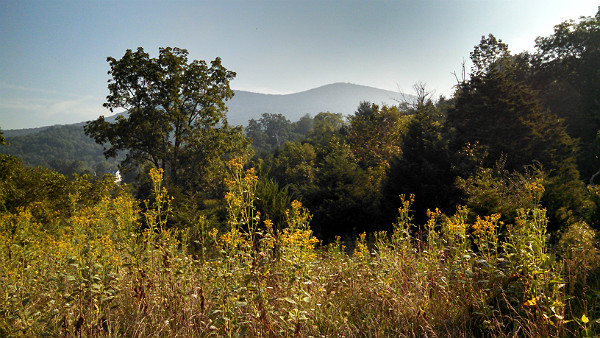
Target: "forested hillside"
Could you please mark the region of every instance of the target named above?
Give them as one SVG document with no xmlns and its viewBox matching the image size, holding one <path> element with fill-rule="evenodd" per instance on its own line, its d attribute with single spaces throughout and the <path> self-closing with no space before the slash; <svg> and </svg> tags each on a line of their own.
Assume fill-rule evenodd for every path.
<svg viewBox="0 0 600 338">
<path fill-rule="evenodd" d="M 600 10 L 596 15 L 558 24 L 551 36 L 537 38 L 535 53 L 512 54 L 508 45 L 492 34 L 482 37 L 469 56 L 473 65 L 457 83 L 452 97 L 432 97 L 425 84 L 414 85 L 414 100 L 393 105 L 362 101 L 349 114 L 323 112 L 291 121 L 281 113 L 265 113 L 242 128 L 228 123 L 226 104 L 234 95 L 229 83 L 237 76 L 217 58 L 212 61 L 190 60 L 186 49 L 166 47 L 154 59 L 142 48 L 127 50 L 121 58 L 108 57 L 110 79 L 105 108 L 130 112 L 111 120 L 101 117 L 85 124 L 83 134 L 75 129 L 52 127 L 42 134 L 23 136 L 18 148 L 52 146 L 63 149 L 65 158 L 75 149 L 71 143 L 53 144 L 52 133 L 72 135 L 71 142 L 83 144 L 86 137 L 98 144 L 85 153 L 73 154 L 82 162 L 100 151 L 127 176 L 126 184 L 115 183 L 112 176 L 64 175 L 48 168 L 27 166 L 17 157 L 0 153 L 0 336 L 319 336 L 414 337 L 433 336 L 548 337 L 597 336 L 600 332 L 600 190 L 598 186 L 600 113 Z M 0 133 L 1 148 L 7 142 Z"/>
<path fill-rule="evenodd" d="M 383 102 L 393 103 L 401 97 L 411 99 L 410 95 L 402 94 L 369 87 L 346 83 L 336 83 L 298 93 L 283 95 L 262 94 L 236 90 L 234 98 L 226 103 L 228 110 L 228 120 L 230 124 L 247 126 L 250 119 L 259 118 L 264 114 L 281 115 L 288 119 L 299 119 L 303 116 L 324 111 L 338 112 L 345 115 L 351 114 L 356 105 L 362 101 Z M 100 175 L 117 170 L 118 160 L 107 160 L 102 151 L 102 147 L 84 134 L 83 123 L 16 130 L 5 130 L 5 136 L 9 145 L 0 149 L 0 153 L 8 154 L 21 158 L 26 164 L 46 166 L 67 175 L 87 173 Z M 106 117 L 107 121 L 114 122 L 118 116 L 127 113 L 120 113 Z"/>
<path fill-rule="evenodd" d="M 86 173 L 93 175 L 95 173 L 100 176 L 117 170 L 118 161 L 111 159 L 105 159 L 102 150 L 102 146 L 96 143 L 89 137 L 85 135 L 82 124 L 48 127 L 31 133 L 25 132 L 21 133 L 12 131 L 6 135 L 9 144 L 4 147 L 1 152 L 5 154 L 17 156 L 29 165 L 34 166 L 43 166 L 48 167 L 68 176 Z"/>
</svg>

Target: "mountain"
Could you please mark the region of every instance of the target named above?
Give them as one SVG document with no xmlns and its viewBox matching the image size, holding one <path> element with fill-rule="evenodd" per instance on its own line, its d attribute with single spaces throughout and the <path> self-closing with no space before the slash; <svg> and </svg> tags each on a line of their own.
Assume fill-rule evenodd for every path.
<svg viewBox="0 0 600 338">
<path fill-rule="evenodd" d="M 299 120 L 305 114 L 315 115 L 321 112 L 341 113 L 347 115 L 354 113 L 361 101 L 367 101 L 378 104 L 395 105 L 399 99 L 412 99 L 412 96 L 405 96 L 400 93 L 364 86 L 346 83 L 334 83 L 305 91 L 291 94 L 281 95 L 263 94 L 236 90 L 234 98 L 227 102 L 228 110 L 228 120 L 231 125 L 247 125 L 250 118 L 259 119 L 263 113 L 280 113 L 286 116 L 292 122 Z M 2 131 L 9 144 L 0 148 L 0 153 L 10 154 L 21 158 L 30 165 L 38 165 L 49 166 L 61 172 L 67 173 L 83 168 L 91 172 L 104 172 L 110 169 L 116 168 L 117 161 L 113 159 L 106 161 L 102 154 L 102 147 L 84 134 L 83 130 L 84 122 L 74 124 L 49 126 L 37 128 L 6 130 Z M 117 115 L 106 116 L 106 121 L 113 122 Z"/>
<path fill-rule="evenodd" d="M 118 160 L 113 159 L 105 160 L 103 153 L 103 147 L 85 134 L 83 128 L 83 123 L 67 125 L 61 125 L 38 128 L 14 130 L 7 130 L 5 135 L 8 145 L 0 147 L 0 153 L 12 155 L 22 159 L 27 165 L 49 167 L 63 174 L 81 173 L 87 171 L 91 173 L 97 172 L 99 175 L 113 171 L 117 168 Z"/>
<path fill-rule="evenodd" d="M 278 95 L 257 93 L 246 91 L 236 90 L 233 98 L 227 102 L 228 110 L 228 120 L 231 125 L 247 125 L 250 119 L 259 119 L 263 113 L 280 113 L 284 115 L 291 121 L 296 121 L 306 114 L 316 115 L 321 112 L 341 113 L 345 115 L 353 114 L 362 100 L 377 104 L 395 105 L 402 99 L 412 99 L 414 96 L 366 86 L 347 83 L 334 83 L 296 93 Z M 40 133 L 51 127 L 49 125 L 44 127 L 23 129 L 3 130 L 4 136 L 10 138 Z M 115 119 L 116 115 L 106 116 L 106 120 L 112 123 Z M 82 127 L 85 122 L 68 125 Z"/>
<path fill-rule="evenodd" d="M 57 128 L 59 129 L 63 127 L 78 128 L 82 130 L 86 122 L 80 122 L 78 123 L 62 125 L 59 124 L 51 126 L 46 126 L 34 128 L 16 129 L 12 129 L 2 130 L 3 135 L 7 138 L 12 138 L 25 136 L 34 134 L 38 134 L 53 128 Z"/>
<path fill-rule="evenodd" d="M 305 91 L 291 94 L 279 95 L 254 93 L 252 92 L 236 90 L 233 98 L 227 102 L 229 123 L 233 125 L 246 125 L 251 118 L 258 119 L 264 113 L 280 113 L 284 115 L 291 121 L 296 121 L 307 113 L 313 116 L 321 112 L 341 113 L 347 115 L 354 113 L 360 102 L 367 101 L 377 104 L 395 105 L 403 98 L 403 94 L 371 87 L 347 83 L 334 83 Z"/>
</svg>

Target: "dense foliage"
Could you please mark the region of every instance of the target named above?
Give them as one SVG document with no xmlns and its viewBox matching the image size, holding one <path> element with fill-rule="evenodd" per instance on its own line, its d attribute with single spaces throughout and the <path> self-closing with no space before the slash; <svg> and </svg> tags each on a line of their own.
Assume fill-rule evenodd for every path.
<svg viewBox="0 0 600 338">
<path fill-rule="evenodd" d="M 222 171 L 222 154 L 235 152 L 242 153 L 245 147 L 245 141 L 239 128 L 232 128 L 227 124 L 225 102 L 234 95 L 228 84 L 236 75 L 222 66 L 219 58 L 212 61 L 210 67 L 203 61 L 188 62 L 186 49 L 170 48 L 160 48 L 159 58 L 152 58 L 141 48 L 134 52 L 129 49 L 121 59 L 107 58 L 110 65 L 109 95 L 104 106 L 110 109 L 125 108 L 128 114 L 118 116 L 114 124 L 101 117 L 84 125 L 85 132 L 99 143 L 108 145 L 104 152 L 107 158 L 114 157 L 121 151 L 126 151 L 126 158 L 123 162 L 123 166 L 139 166 L 148 163 L 165 171 L 171 184 L 191 189 L 204 189 L 211 186 L 215 172 Z"/>
<path fill-rule="evenodd" d="M 130 194 L 110 179 L 93 183 L 81 178 L 71 182 L 61 175 L 37 172 L 17 165 L 12 171 L 54 182 L 53 189 L 38 194 L 35 201 L 20 201 L 0 217 L 0 253 L 3 263 L 0 269 L 0 333 L 4 336 L 318 336 L 367 336 L 372 337 L 437 335 L 448 336 L 567 336 L 595 334 L 600 304 L 593 294 L 598 288 L 600 261 L 594 243 L 594 231 L 582 221 L 571 225 L 555 248 L 557 255 L 550 252 L 546 235 L 547 217 L 539 202 L 544 192 L 543 179 L 522 177 L 522 185 L 515 189 L 521 205 L 509 222 L 502 222 L 500 213 L 473 217 L 465 206 L 447 215 L 438 210 L 430 211 L 420 233 L 413 232 L 419 227 L 412 221 L 412 197 L 402 199 L 392 231 L 359 235 L 349 249 L 339 239 L 321 248 L 309 227 L 312 214 L 297 200 L 287 205 L 279 227 L 256 209 L 259 180 L 254 169 L 244 170 L 242 158 L 229 160 L 224 201 L 226 208 L 225 229 L 201 217 L 196 225 L 181 231 L 167 226 L 173 214 L 172 200 L 164 186 L 162 169 L 150 169 L 153 199 L 145 202 L 145 211 L 141 211 Z M 40 188 L 39 180 L 28 180 L 21 185 Z M 54 203 L 59 197 L 65 203 L 58 209 Z"/>
<path fill-rule="evenodd" d="M 114 173 L 117 169 L 118 159 L 105 159 L 103 155 L 103 148 L 92 139 L 86 136 L 82 125 L 71 125 L 69 126 L 53 126 L 38 132 L 20 135 L 13 132 L 7 136 L 8 144 L 0 149 L 2 153 L 18 157 L 31 166 L 43 166 L 51 168 L 62 174 L 68 175 L 88 173 L 93 175 L 102 176 L 107 173 Z"/>
<path fill-rule="evenodd" d="M 484 36 L 471 54 L 473 68 L 457 85 L 453 97 L 434 100 L 422 84 L 415 85 L 417 99 L 391 107 L 364 102 L 349 116 L 324 112 L 292 122 L 282 114 L 265 114 L 242 130 L 227 125 L 225 102 L 233 94 L 228 85 L 234 75 L 219 62 L 189 61 L 184 49 L 161 48 L 157 59 L 141 50 L 128 50 L 121 59 L 108 58 L 111 70 L 106 108 L 126 108 L 128 112 L 113 122 L 100 118 L 87 124 L 84 131 L 102 145 L 107 158 L 122 153 L 119 165 L 131 184 L 115 184 L 113 176 L 97 177 L 27 165 L 14 156 L 0 153 L 0 332 L 0 336 L 330 336 L 408 337 L 439 336 L 549 337 L 594 336 L 600 334 L 600 257 L 597 231 L 600 227 L 600 188 L 594 184 L 598 174 L 598 114 L 600 9 L 596 16 L 558 24 L 553 35 L 537 39 L 537 53 L 512 55 L 507 45 L 492 35 Z M 50 132 L 80 134 L 51 127 Z M 8 149 L 4 137 L 0 132 L 0 147 Z"/>
</svg>

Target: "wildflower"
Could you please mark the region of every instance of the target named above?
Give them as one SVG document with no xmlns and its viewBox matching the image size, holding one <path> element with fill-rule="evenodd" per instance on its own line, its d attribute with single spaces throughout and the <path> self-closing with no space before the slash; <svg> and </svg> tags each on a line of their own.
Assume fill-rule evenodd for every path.
<svg viewBox="0 0 600 338">
<path fill-rule="evenodd" d="M 273 226 L 273 222 L 269 219 L 265 219 L 267 220 L 264 220 L 264 224 L 265 226 L 269 231 L 272 230 Z"/>
<path fill-rule="evenodd" d="M 441 211 L 437 208 L 436 207 L 435 211 L 427 210 L 427 214 L 428 220 L 426 224 L 426 227 L 431 231 L 433 230 L 436 224 L 438 219 L 441 215 Z"/>
<path fill-rule="evenodd" d="M 364 257 L 368 257 L 369 252 L 368 249 L 366 242 L 366 233 L 364 232 L 360 234 L 359 233 L 359 238 L 356 243 L 356 247 L 353 254 L 354 256 L 359 258 Z"/>
<path fill-rule="evenodd" d="M 523 303 L 522 307 L 529 307 L 536 306 L 537 304 L 537 298 L 535 297 L 531 298 L 533 299 L 528 300 Z"/>
<path fill-rule="evenodd" d="M 158 183 L 162 181 L 163 174 L 164 172 L 162 168 L 151 168 L 149 172 L 151 179 L 154 183 Z"/>
<path fill-rule="evenodd" d="M 496 234 L 496 227 L 503 224 L 502 222 L 498 222 L 501 216 L 500 212 L 489 216 L 485 216 L 482 220 L 478 215 L 476 221 L 474 225 L 473 224 L 474 235 L 479 237 L 483 237 L 487 234 Z"/>
<path fill-rule="evenodd" d="M 526 189 L 531 192 L 533 193 L 537 193 L 539 192 L 543 193 L 545 190 L 545 189 L 540 180 L 536 180 L 535 182 L 531 182 L 526 184 Z"/>
<path fill-rule="evenodd" d="M 227 162 L 227 164 L 232 170 L 237 171 L 242 169 L 243 167 L 243 161 L 241 157 L 236 157 L 238 158 L 234 158 Z"/>
<path fill-rule="evenodd" d="M 298 210 L 301 208 L 302 208 L 302 203 L 299 201 L 295 200 L 293 201 L 292 201 L 291 205 L 293 209 Z"/>
<path fill-rule="evenodd" d="M 525 189 L 527 190 L 529 199 L 539 202 L 541 199 L 545 191 L 545 189 L 542 183 L 542 180 L 539 179 L 534 182 L 529 182 L 525 185 Z"/>
<path fill-rule="evenodd" d="M 258 181 L 258 177 L 255 173 L 255 169 L 253 168 L 251 168 L 247 170 L 244 177 L 244 183 L 250 184 L 254 183 Z"/>
<path fill-rule="evenodd" d="M 464 220 L 460 218 L 455 218 L 453 217 L 448 219 L 447 223 L 447 227 L 450 232 L 457 233 L 464 233 L 466 226 Z"/>
</svg>

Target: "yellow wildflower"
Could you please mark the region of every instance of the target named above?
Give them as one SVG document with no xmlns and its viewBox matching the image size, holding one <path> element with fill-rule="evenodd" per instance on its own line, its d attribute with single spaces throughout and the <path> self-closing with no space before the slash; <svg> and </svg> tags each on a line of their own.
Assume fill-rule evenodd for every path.
<svg viewBox="0 0 600 338">
<path fill-rule="evenodd" d="M 487 234 L 496 234 L 496 227 L 503 224 L 502 222 L 498 222 L 501 216 L 500 212 L 489 216 L 485 216 L 482 220 L 478 215 L 476 221 L 474 225 L 473 224 L 474 235 L 481 237 Z"/>
<path fill-rule="evenodd" d="M 272 230 L 273 226 L 273 222 L 269 219 L 265 219 L 267 220 L 264 220 L 264 224 L 265 226 L 269 231 Z"/>
<path fill-rule="evenodd" d="M 426 226 L 427 228 L 433 230 L 436 224 L 438 219 L 441 215 L 441 212 L 437 207 L 434 212 L 428 209 L 427 212 L 428 222 L 427 220 Z"/>
<path fill-rule="evenodd" d="M 537 304 L 537 299 L 538 298 L 534 297 L 533 298 L 524 302 L 522 306 L 525 307 L 529 307 L 536 306 Z"/>
<path fill-rule="evenodd" d="M 162 181 L 163 174 L 164 172 L 162 168 L 151 168 L 149 172 L 149 174 L 151 178 L 154 183 L 158 183 Z"/>
<path fill-rule="evenodd" d="M 292 201 L 291 205 L 293 209 L 298 210 L 301 208 L 302 208 L 302 203 L 299 201 L 295 200 L 293 201 Z"/>
<path fill-rule="evenodd" d="M 243 161 L 241 157 L 236 157 L 238 158 L 234 158 L 227 162 L 227 165 L 233 170 L 241 170 L 243 167 Z"/>
</svg>

